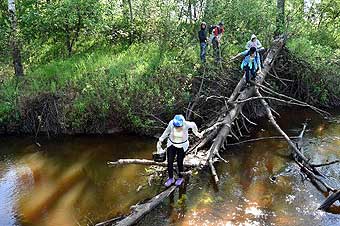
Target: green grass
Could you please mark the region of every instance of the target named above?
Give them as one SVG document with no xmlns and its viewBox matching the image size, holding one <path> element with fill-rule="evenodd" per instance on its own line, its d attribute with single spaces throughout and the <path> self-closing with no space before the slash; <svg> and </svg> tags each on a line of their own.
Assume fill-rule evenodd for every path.
<svg viewBox="0 0 340 226">
<path fill-rule="evenodd" d="M 102 49 L 89 53 L 76 55 L 67 59 L 55 60 L 45 65 L 38 66 L 27 71 L 24 80 L 20 81 L 16 89 L 14 79 L 9 80 L 4 84 L 0 98 L 6 100 L 0 102 L 0 122 L 9 121 L 8 115 L 14 114 L 18 115 L 21 106 L 14 104 L 17 98 L 28 97 L 32 98 L 43 93 L 51 93 L 62 97 L 68 107 L 64 109 L 68 126 L 78 129 L 85 128 L 89 123 L 94 124 L 112 120 L 113 114 L 118 112 L 121 120 L 125 121 L 124 125 L 130 129 L 140 131 L 153 125 L 146 115 L 162 112 L 169 115 L 178 101 L 187 100 L 189 95 L 188 84 L 194 74 L 192 70 L 193 66 L 191 64 L 197 60 L 194 48 L 188 48 L 185 53 L 175 48 L 170 51 L 163 52 L 157 43 L 140 43 L 129 46 L 119 46 Z"/>
</svg>

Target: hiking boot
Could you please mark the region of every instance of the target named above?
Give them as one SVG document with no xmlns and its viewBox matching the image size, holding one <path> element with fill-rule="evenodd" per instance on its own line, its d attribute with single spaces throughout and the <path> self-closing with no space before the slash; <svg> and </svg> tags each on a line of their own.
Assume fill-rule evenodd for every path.
<svg viewBox="0 0 340 226">
<path fill-rule="evenodd" d="M 178 186 L 179 186 L 183 183 L 184 179 L 182 178 L 178 178 L 176 181 L 175 185 Z"/>
<path fill-rule="evenodd" d="M 171 186 L 175 181 L 174 178 L 169 178 L 165 183 L 164 185 L 167 187 Z"/>
</svg>

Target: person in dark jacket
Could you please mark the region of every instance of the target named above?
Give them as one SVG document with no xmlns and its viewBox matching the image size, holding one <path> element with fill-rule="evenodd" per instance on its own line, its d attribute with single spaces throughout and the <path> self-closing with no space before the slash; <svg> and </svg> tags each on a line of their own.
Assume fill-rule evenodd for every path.
<svg viewBox="0 0 340 226">
<path fill-rule="evenodd" d="M 206 23 L 204 22 L 202 22 L 200 28 L 201 26 L 201 30 L 198 33 L 198 35 L 200 43 L 200 58 L 203 64 L 204 63 L 206 62 L 206 54 L 207 40 Z"/>
</svg>

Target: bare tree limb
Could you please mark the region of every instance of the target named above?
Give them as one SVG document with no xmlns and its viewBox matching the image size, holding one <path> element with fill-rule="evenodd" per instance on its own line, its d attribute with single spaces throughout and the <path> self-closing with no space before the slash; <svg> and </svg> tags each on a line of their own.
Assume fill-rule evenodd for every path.
<svg viewBox="0 0 340 226">
<path fill-rule="evenodd" d="M 252 142 L 257 141 L 272 139 L 286 139 L 282 136 L 274 136 L 270 137 L 263 137 L 251 139 L 243 141 L 239 141 L 241 142 L 227 144 L 227 146 L 233 146 L 240 145 L 240 144 Z M 295 137 L 289 137 L 292 139 L 298 138 L 298 136 L 293 136 Z"/>
<path fill-rule="evenodd" d="M 339 163 L 340 161 L 340 160 L 335 160 L 333 161 L 321 164 L 312 164 L 310 165 L 314 167 L 318 167 L 327 166 L 332 164 Z"/>
<path fill-rule="evenodd" d="M 110 161 L 108 161 L 107 164 L 112 166 L 123 165 L 135 164 L 142 165 L 153 165 L 166 167 L 168 164 L 165 162 L 156 162 L 152 160 L 140 159 L 120 159 L 114 162 Z M 197 163 L 191 163 L 193 164 L 184 163 L 184 166 L 189 167 L 197 167 L 204 166 L 199 162 Z M 176 165 L 176 163 L 173 164 Z"/>
</svg>

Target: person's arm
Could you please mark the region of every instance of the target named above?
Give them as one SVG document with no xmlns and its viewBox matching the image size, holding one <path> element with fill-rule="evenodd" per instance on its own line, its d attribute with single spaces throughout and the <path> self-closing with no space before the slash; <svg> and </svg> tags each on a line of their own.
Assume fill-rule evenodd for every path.
<svg viewBox="0 0 340 226">
<path fill-rule="evenodd" d="M 259 50 L 264 49 L 264 48 L 259 40 L 257 38 L 257 49 Z"/>
<path fill-rule="evenodd" d="M 219 44 L 220 40 L 219 36 L 218 27 L 215 27 L 213 31 L 214 36 L 218 44 Z"/>
<path fill-rule="evenodd" d="M 188 126 L 188 128 L 191 128 L 196 137 L 197 136 L 198 138 L 202 138 L 203 137 L 203 133 L 198 132 L 198 130 L 197 126 L 195 122 L 186 121 L 186 122 Z"/>
<path fill-rule="evenodd" d="M 256 56 L 257 63 L 259 70 L 259 72 L 262 72 L 260 58 L 258 52 L 257 54 L 257 58 Z"/>
<path fill-rule="evenodd" d="M 247 56 L 248 52 L 248 50 L 246 50 L 244 51 L 239 53 L 233 57 L 232 56 L 231 60 L 235 60 L 237 58 L 241 56 Z"/>
<path fill-rule="evenodd" d="M 245 47 L 248 51 L 250 48 L 250 41 L 248 41 Z"/>
<path fill-rule="evenodd" d="M 171 130 L 171 127 L 172 121 L 170 121 L 167 127 L 163 133 L 159 138 L 158 142 L 157 143 L 157 150 L 160 150 L 162 143 L 170 134 Z"/>
</svg>

